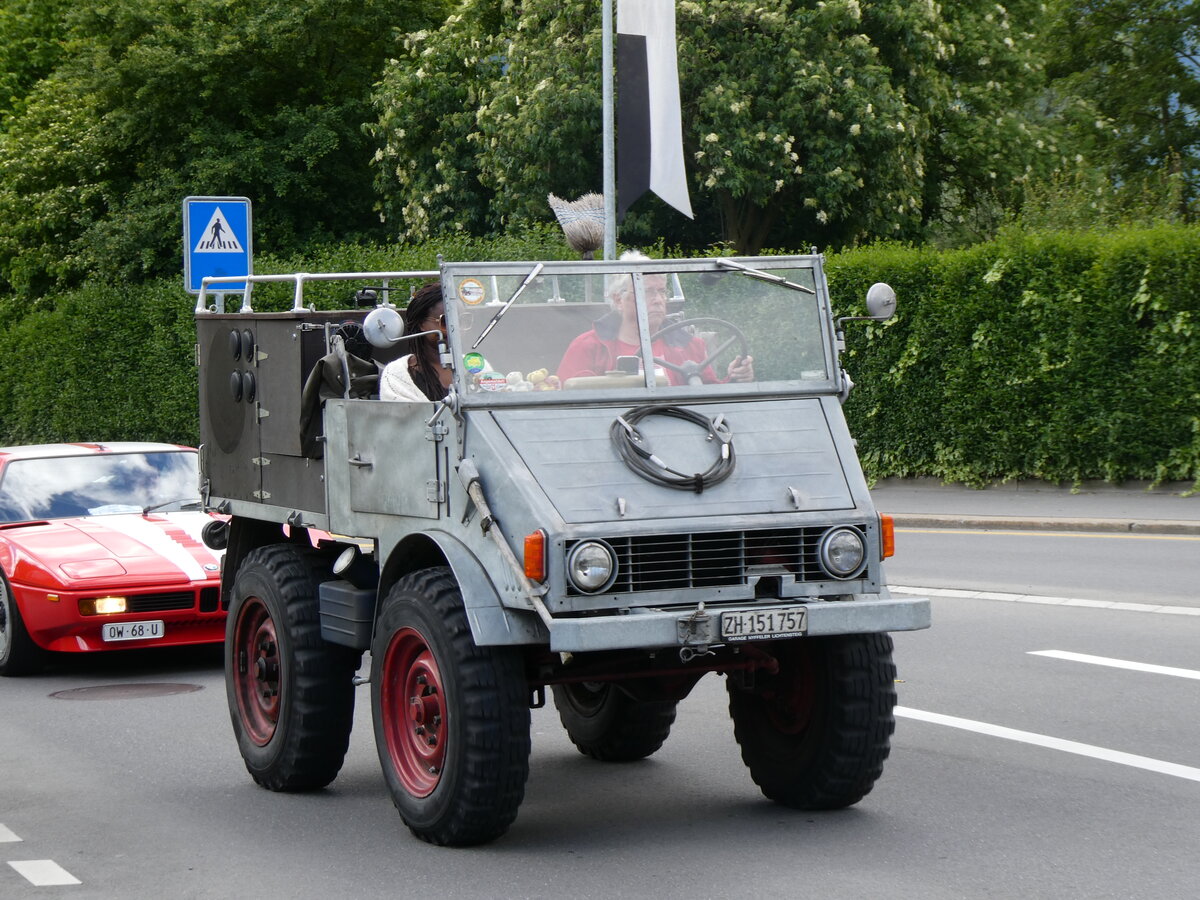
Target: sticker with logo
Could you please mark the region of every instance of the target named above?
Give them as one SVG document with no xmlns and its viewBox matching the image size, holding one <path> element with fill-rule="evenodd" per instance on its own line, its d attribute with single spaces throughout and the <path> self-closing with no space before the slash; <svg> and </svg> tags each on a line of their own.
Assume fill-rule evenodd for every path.
<svg viewBox="0 0 1200 900">
<path fill-rule="evenodd" d="M 477 306 L 484 302 L 486 298 L 486 291 L 483 283 L 479 280 L 475 278 L 464 278 L 459 282 L 458 289 L 458 294 L 461 301 L 468 306 Z"/>
<path fill-rule="evenodd" d="M 482 372 L 485 367 L 485 360 L 481 353 L 470 352 L 464 355 L 463 360 L 464 367 L 468 373 L 473 375 Z"/>
<path fill-rule="evenodd" d="M 481 373 L 477 378 L 478 383 L 480 388 L 485 391 L 503 391 L 508 389 L 509 383 L 506 376 L 498 372 L 491 371 Z"/>
</svg>

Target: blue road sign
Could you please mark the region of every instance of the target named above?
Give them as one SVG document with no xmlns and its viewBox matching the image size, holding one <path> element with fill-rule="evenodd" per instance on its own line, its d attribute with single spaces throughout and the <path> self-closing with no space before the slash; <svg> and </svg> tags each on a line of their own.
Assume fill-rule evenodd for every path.
<svg viewBox="0 0 1200 900">
<path fill-rule="evenodd" d="M 185 290 L 198 295 L 203 277 L 246 275 L 252 274 L 252 220 L 250 199 L 243 197 L 194 197 L 186 197 L 183 202 L 183 237 Z M 210 285 L 210 292 L 243 292 L 247 286 L 245 282 Z"/>
</svg>

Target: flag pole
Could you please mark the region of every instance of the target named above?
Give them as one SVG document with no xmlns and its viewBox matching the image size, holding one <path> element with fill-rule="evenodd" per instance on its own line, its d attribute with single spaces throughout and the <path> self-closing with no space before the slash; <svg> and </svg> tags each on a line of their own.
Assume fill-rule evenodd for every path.
<svg viewBox="0 0 1200 900">
<path fill-rule="evenodd" d="M 615 259 L 616 241 L 615 137 L 613 83 L 614 68 L 613 63 L 613 0 L 602 0 L 602 84 L 603 148 L 603 186 L 605 217 L 604 242 L 604 259 L 609 260 Z"/>
</svg>

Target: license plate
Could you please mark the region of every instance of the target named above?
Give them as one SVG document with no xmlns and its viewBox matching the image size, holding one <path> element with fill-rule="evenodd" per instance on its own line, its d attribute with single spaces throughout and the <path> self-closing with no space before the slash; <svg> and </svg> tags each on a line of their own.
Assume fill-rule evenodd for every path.
<svg viewBox="0 0 1200 900">
<path fill-rule="evenodd" d="M 748 610 L 724 612 L 721 616 L 721 632 L 723 640 L 732 642 L 754 640 L 759 640 L 802 635 L 807 632 L 807 610 L 803 607 L 791 607 L 765 610 Z"/>
<path fill-rule="evenodd" d="M 165 633 L 164 620 L 151 620 L 135 622 L 114 622 L 102 624 L 102 639 L 107 642 L 149 640 L 163 637 Z"/>
</svg>

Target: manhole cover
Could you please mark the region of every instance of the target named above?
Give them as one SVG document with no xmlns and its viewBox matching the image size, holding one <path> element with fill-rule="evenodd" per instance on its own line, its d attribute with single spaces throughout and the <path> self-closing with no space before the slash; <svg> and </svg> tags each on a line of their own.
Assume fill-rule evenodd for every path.
<svg viewBox="0 0 1200 900">
<path fill-rule="evenodd" d="M 50 696 L 57 699 L 76 700 L 96 700 L 137 699 L 182 694 L 202 690 L 202 685 L 183 683 L 130 683 L 125 684 L 101 685 L 77 688 L 54 692 Z"/>
</svg>

